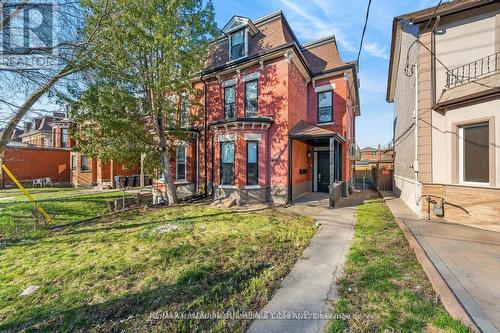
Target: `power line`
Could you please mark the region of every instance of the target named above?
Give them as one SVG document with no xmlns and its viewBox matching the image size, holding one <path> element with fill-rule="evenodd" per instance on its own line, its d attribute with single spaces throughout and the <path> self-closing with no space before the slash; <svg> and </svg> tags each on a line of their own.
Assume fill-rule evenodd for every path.
<svg viewBox="0 0 500 333">
<path fill-rule="evenodd" d="M 360 44 L 356 60 L 358 64 L 362 48 L 364 38 L 367 26 L 370 9 L 371 4 L 371 0 L 369 0 L 366 12 L 365 20 L 363 29 L 361 37 Z"/>
<path fill-rule="evenodd" d="M 418 42 L 420 42 L 420 38 L 424 32 L 425 31 L 426 31 L 440 6 L 444 0 L 440 0 L 434 9 L 433 13 L 432 14 L 427 22 L 425 26 L 420 32 L 417 37 L 408 48 L 407 50 L 406 57 L 405 69 L 404 71 L 407 76 L 410 77 L 413 75 L 413 67 L 410 72 L 409 67 L 410 69 L 409 62 L 409 54 L 413 46 Z"/>
</svg>

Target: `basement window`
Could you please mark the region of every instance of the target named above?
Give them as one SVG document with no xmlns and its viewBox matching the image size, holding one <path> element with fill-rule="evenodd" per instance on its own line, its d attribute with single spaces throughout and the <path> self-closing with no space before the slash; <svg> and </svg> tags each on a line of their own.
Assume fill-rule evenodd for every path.
<svg viewBox="0 0 500 333">
<path fill-rule="evenodd" d="M 469 184 L 488 185 L 489 181 L 489 123 L 481 123 L 479 124 L 468 125 L 459 128 L 459 175 L 461 183 Z"/>
</svg>

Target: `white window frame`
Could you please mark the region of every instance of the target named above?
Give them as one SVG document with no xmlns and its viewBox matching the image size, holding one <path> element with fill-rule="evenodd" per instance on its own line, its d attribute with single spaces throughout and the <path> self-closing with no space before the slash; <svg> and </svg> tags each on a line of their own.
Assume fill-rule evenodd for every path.
<svg viewBox="0 0 500 333">
<path fill-rule="evenodd" d="M 242 29 L 238 29 L 230 33 L 228 39 L 228 48 L 229 62 L 232 62 L 243 58 L 247 56 L 248 54 L 248 29 L 247 27 Z M 232 59 L 231 56 L 231 41 L 233 34 L 238 32 L 243 30 L 244 49 L 244 53 L 242 57 Z"/>
<path fill-rule="evenodd" d="M 176 149 L 176 181 L 180 182 L 181 181 L 186 181 L 186 179 L 187 167 L 186 169 L 187 163 L 186 148 L 183 144 L 182 146 L 178 146 Z M 184 161 L 183 163 L 179 163 L 179 149 L 183 149 L 184 151 Z M 184 164 L 184 173 L 183 178 L 179 178 L 179 164 Z"/>
<path fill-rule="evenodd" d="M 484 123 L 479 123 L 467 125 L 460 126 L 458 129 L 458 152 L 459 174 L 459 184 L 466 185 L 475 186 L 479 186 L 483 187 L 486 186 L 490 186 L 490 181 L 486 182 L 472 182 L 464 180 L 464 158 L 463 154 L 464 144 L 463 145 L 464 137 L 464 128 L 468 128 L 472 127 L 481 126 L 488 124 L 488 129 L 490 124 L 482 122 Z M 491 163 L 491 161 L 488 162 Z"/>
</svg>

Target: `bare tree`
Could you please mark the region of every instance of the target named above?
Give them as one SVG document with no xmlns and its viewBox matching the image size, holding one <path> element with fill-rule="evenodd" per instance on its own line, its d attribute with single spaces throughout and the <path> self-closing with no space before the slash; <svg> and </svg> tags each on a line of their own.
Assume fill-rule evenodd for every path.
<svg viewBox="0 0 500 333">
<path fill-rule="evenodd" d="M 104 21 L 109 15 L 111 11 L 108 1 L 100 1 L 101 5 L 91 8 L 82 6 L 78 1 L 64 0 L 56 2 L 53 6 L 36 3 L 31 3 L 27 0 L 21 0 L 17 2 L 3 2 L 0 6 L 0 11 L 3 12 L 0 31 L 7 42 L 3 42 L 0 67 L 0 90 L 2 98 L 0 100 L 0 119 L 3 129 L 0 133 L 0 170 L 4 160 L 4 151 L 14 131 L 22 119 L 28 116 L 30 112 L 37 111 L 34 106 L 45 96 L 49 93 L 60 93 L 65 90 L 66 80 L 78 80 L 77 74 L 82 67 L 79 61 L 85 53 L 95 46 L 95 40 Z M 37 37 L 43 42 L 26 47 L 26 39 L 35 38 L 26 34 L 26 29 L 16 27 L 13 23 L 17 20 L 24 23 L 23 17 L 29 12 L 31 17 L 33 11 L 41 22 Z M 22 47 L 18 47 L 19 41 L 23 42 Z"/>
</svg>

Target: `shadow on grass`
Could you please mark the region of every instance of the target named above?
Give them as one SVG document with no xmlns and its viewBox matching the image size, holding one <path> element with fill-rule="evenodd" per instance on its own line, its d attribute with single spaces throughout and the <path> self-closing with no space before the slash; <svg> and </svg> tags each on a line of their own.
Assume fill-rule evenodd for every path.
<svg viewBox="0 0 500 333">
<path fill-rule="evenodd" d="M 152 289 L 126 295 L 100 303 L 76 306 L 62 311 L 58 309 L 51 310 L 50 306 L 42 305 L 31 308 L 14 320 L 3 322 L 0 326 L 0 331 L 16 331 L 20 330 L 53 332 L 58 331 L 75 331 L 87 330 L 97 327 L 101 330 L 108 331 L 116 331 L 124 319 L 133 318 L 140 321 L 139 325 L 143 326 L 147 320 L 154 317 L 156 311 L 171 311 L 176 309 L 180 311 L 225 311 L 230 306 L 225 304 L 232 294 L 241 292 L 248 284 L 249 280 L 260 275 L 265 270 L 271 266 L 267 264 L 255 264 L 240 270 L 220 271 L 220 267 L 206 263 L 181 273 L 175 284 L 162 284 Z M 183 321 L 166 319 L 162 322 L 152 322 L 145 324 L 151 326 L 166 324 L 180 327 L 186 331 L 197 330 L 210 327 L 215 320 L 197 320 Z M 130 329 L 129 322 L 126 326 Z"/>
</svg>

